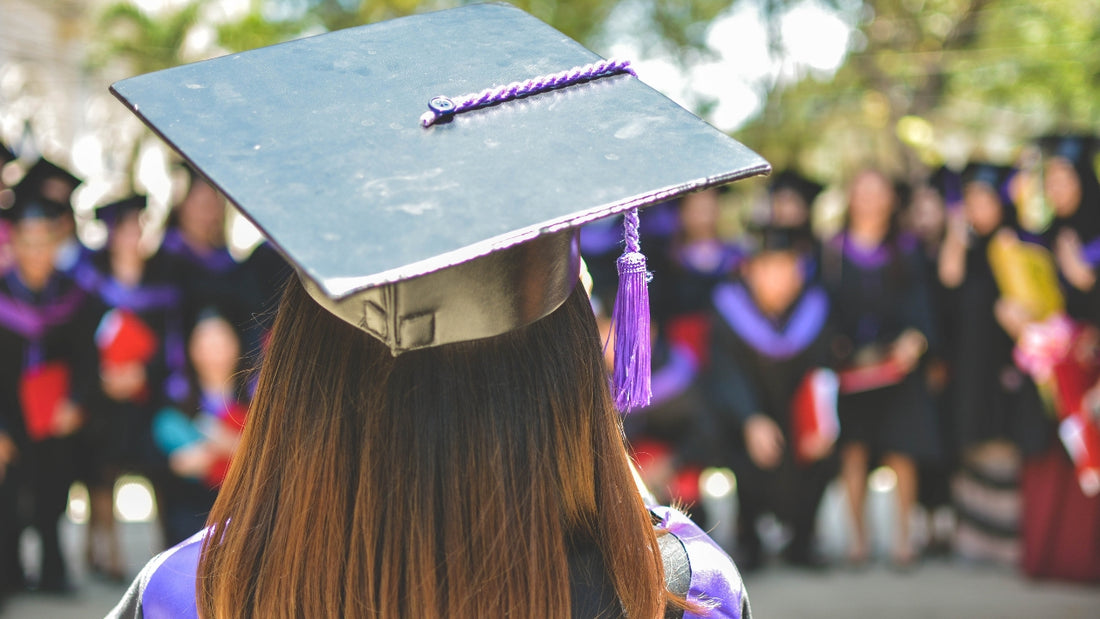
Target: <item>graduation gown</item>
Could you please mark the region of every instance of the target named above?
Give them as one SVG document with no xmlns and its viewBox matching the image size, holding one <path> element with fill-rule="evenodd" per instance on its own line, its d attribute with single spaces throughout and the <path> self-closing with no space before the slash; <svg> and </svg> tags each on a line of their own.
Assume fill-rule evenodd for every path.
<svg viewBox="0 0 1100 619">
<path fill-rule="evenodd" d="M 25 410 L 21 390 L 41 396 L 46 392 L 68 399 L 79 406 L 86 406 L 94 390 L 98 372 L 92 342 L 94 322 L 86 294 L 74 281 L 56 272 L 41 291 L 30 291 L 13 268 L 0 278 L 0 428 L 16 441 L 21 455 L 18 465 L 9 468 L 4 480 L 0 508 L 0 556 L 11 579 L 20 580 L 17 561 L 12 554 L 18 552 L 18 537 L 23 517 L 27 516 L 42 540 L 42 567 L 39 585 L 46 589 L 63 588 L 66 578 L 58 534 L 58 520 L 66 507 L 69 486 L 76 477 L 76 435 L 50 437 L 48 417 L 43 417 L 44 424 L 33 422 L 34 412 Z M 17 514 L 15 497 L 21 493 L 30 498 L 30 514 Z M 44 398 L 43 410 L 50 410 L 57 402 L 52 396 Z"/>
<path fill-rule="evenodd" d="M 822 276 L 829 292 L 837 335 L 846 342 L 848 354 L 870 347 L 888 347 L 905 330 L 914 329 L 924 335 L 932 349 L 936 345 L 925 273 L 915 240 L 906 235 L 873 249 L 858 248 L 843 232 L 827 244 L 823 251 Z M 856 442 L 868 446 L 875 455 L 891 452 L 905 454 L 923 463 L 938 461 L 942 453 L 935 413 L 921 372 L 915 370 L 896 385 L 840 396 L 841 442 Z"/>
<path fill-rule="evenodd" d="M 164 467 L 151 447 L 150 422 L 154 411 L 168 403 L 186 400 L 190 390 L 187 369 L 186 339 L 182 293 L 169 260 L 160 253 L 146 261 L 140 282 L 131 286 L 118 281 L 111 273 L 109 254 L 104 250 L 96 254 L 91 261 L 99 280 L 95 290 L 98 316 L 101 324 L 106 312 L 116 309 L 129 311 L 149 328 L 157 338 L 157 350 L 146 365 L 147 393 L 136 401 L 118 402 L 99 391 L 87 431 L 93 469 L 106 474 L 108 469 L 133 468 L 153 476 L 153 470 Z"/>
<path fill-rule="evenodd" d="M 228 320 L 240 333 L 244 333 L 247 328 L 250 315 L 258 295 L 255 282 L 224 247 L 202 254 L 191 247 L 177 228 L 167 228 L 156 259 L 165 261 L 183 294 L 183 310 L 188 332 L 204 309 L 213 307 Z"/>
<path fill-rule="evenodd" d="M 749 600 L 739 573 L 731 560 L 702 530 L 683 514 L 667 507 L 653 507 L 652 512 L 657 530 L 668 532 L 659 538 L 666 569 L 666 580 L 671 591 L 683 594 L 688 601 L 713 608 L 704 616 L 714 619 L 751 619 Z M 154 557 L 140 573 L 117 606 L 106 616 L 110 619 L 179 619 L 198 618 L 195 585 L 199 555 L 205 531 L 201 531 L 177 546 Z M 596 565 L 599 560 L 593 556 L 592 549 L 575 549 L 570 555 L 570 588 L 573 607 L 572 616 L 578 619 L 602 618 L 607 619 L 624 617 L 621 612 L 615 612 L 617 605 L 609 578 Z M 665 617 L 696 618 L 700 615 L 670 609 Z"/>
<path fill-rule="evenodd" d="M 967 251 L 965 280 L 952 292 L 952 337 L 947 351 L 953 372 L 953 381 L 948 397 L 955 442 L 962 449 L 997 439 L 1010 440 L 1026 455 L 1036 453 L 1044 448 L 1049 437 L 1049 426 L 1036 388 L 1030 377 L 1016 368 L 1012 355 L 1014 342 L 996 320 L 993 309 L 1000 293 L 987 257 L 990 237 L 977 239 Z"/>
<path fill-rule="evenodd" d="M 809 550 L 817 508 L 826 485 L 835 473 L 835 459 L 828 457 L 805 467 L 795 463 L 792 400 L 807 373 L 814 369 L 831 365 L 828 297 L 823 288 L 812 284 L 778 321 L 767 317 L 757 308 L 748 289 L 740 282 L 721 285 L 714 292 L 715 322 L 713 333 L 708 388 L 713 409 L 725 429 L 724 436 L 729 446 L 728 462 L 737 475 L 741 517 L 740 536 L 742 544 L 760 545 L 755 533 L 755 517 L 772 510 L 781 520 L 792 524 L 795 531 L 792 552 L 805 558 Z M 743 434 L 744 423 L 755 414 L 765 415 L 773 420 L 783 432 L 786 444 L 781 462 L 775 469 L 762 470 L 749 457 Z"/>
</svg>

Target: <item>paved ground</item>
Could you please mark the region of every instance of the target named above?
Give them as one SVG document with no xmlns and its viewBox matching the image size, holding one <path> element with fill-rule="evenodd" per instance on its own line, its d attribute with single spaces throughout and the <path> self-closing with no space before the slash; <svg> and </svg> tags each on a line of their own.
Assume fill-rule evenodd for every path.
<svg viewBox="0 0 1100 619">
<path fill-rule="evenodd" d="M 1087 587 L 1057 583 L 1036 583 L 1024 579 L 1011 570 L 970 566 L 948 561 L 927 561 L 910 573 L 899 574 L 877 564 L 857 572 L 837 568 L 822 574 L 810 574 L 773 565 L 746 579 L 755 616 L 762 619 L 812 617 L 914 619 L 964 618 L 1032 619 L 1036 618 L 1067 619 L 1100 617 L 1100 587 Z M 84 527 L 67 523 L 62 530 L 80 588 L 73 596 L 61 599 L 27 593 L 13 598 L 0 613 L 0 617 L 59 619 L 101 617 L 115 604 L 126 586 L 99 582 L 85 573 L 79 559 L 84 537 Z M 842 497 L 834 488 L 827 494 L 820 516 L 823 549 L 835 556 L 844 546 Z M 153 526 L 148 524 L 122 524 L 127 562 L 134 573 L 154 551 L 157 543 Z M 881 543 L 889 538 L 890 494 L 871 495 L 869 512 Z M 732 516 L 732 507 L 722 503 L 711 508 L 716 516 L 726 520 Z M 714 535 L 722 539 L 725 529 L 717 527 Z"/>
</svg>

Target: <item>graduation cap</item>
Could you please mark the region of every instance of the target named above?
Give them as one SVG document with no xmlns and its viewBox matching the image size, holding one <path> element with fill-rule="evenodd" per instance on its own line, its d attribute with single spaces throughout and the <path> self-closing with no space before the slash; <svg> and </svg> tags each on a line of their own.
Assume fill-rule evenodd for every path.
<svg viewBox="0 0 1100 619">
<path fill-rule="evenodd" d="M 72 192 L 84 181 L 56 163 L 40 157 L 30 168 L 24 176 L 13 188 L 17 196 L 22 192 L 43 196 L 55 202 L 69 206 Z M 57 185 L 51 187 L 51 181 L 55 181 Z"/>
<path fill-rule="evenodd" d="M 103 221 L 108 227 L 112 227 L 118 223 L 124 216 L 130 213 L 143 211 L 147 206 L 147 196 L 141 195 L 134 195 L 97 207 L 95 214 L 96 219 Z"/>
<path fill-rule="evenodd" d="M 976 183 L 986 185 L 996 193 L 1002 202 L 1007 205 L 1012 203 L 1008 193 L 1008 185 L 1015 171 L 1012 167 L 982 162 L 971 162 L 963 170 L 961 174 L 961 185 L 964 190 L 967 185 Z"/>
<path fill-rule="evenodd" d="M 824 189 L 824 186 L 805 177 L 793 170 L 787 169 L 773 175 L 769 184 L 769 193 L 773 194 L 782 190 L 792 190 L 803 199 L 808 207 Z"/>
<path fill-rule="evenodd" d="M 627 291 L 619 300 L 638 300 L 646 285 L 644 260 L 639 262 L 636 209 L 770 170 L 766 161 L 635 78 L 626 63 L 606 61 L 544 23 L 512 6 L 485 4 L 420 15 L 330 33 L 123 80 L 111 90 L 237 206 L 295 266 L 307 291 L 326 309 L 385 343 L 394 354 L 502 334 L 549 315 L 570 293 L 579 277 L 575 228 L 588 222 L 627 212 L 627 253 L 619 263 Z M 648 372 L 648 327 L 644 343 L 616 360 Z M 628 315 L 641 306 L 623 308 L 619 329 L 642 325 Z M 616 349 L 642 341 L 622 336 Z"/>
<path fill-rule="evenodd" d="M 1059 157 L 1067 160 L 1075 166 L 1087 166 L 1091 167 L 1097 150 L 1098 142 L 1096 136 L 1085 134 L 1053 134 L 1038 138 L 1039 146 L 1044 155 L 1048 157 Z"/>
<path fill-rule="evenodd" d="M 804 253 L 812 251 L 813 245 L 812 234 L 804 227 L 781 226 L 773 223 L 760 223 L 747 226 L 743 241 L 743 247 L 751 257 L 767 252 L 780 252 L 789 251 Z"/>
<path fill-rule="evenodd" d="M 0 218 L 13 223 L 31 219 L 55 219 L 71 211 L 70 206 L 51 200 L 25 188 L 23 191 L 16 191 L 12 205 L 8 208 L 0 209 Z"/>
</svg>

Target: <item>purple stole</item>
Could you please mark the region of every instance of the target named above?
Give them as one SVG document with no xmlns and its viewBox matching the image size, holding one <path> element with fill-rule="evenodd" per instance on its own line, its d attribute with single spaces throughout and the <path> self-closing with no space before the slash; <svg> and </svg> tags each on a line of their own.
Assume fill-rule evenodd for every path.
<svg viewBox="0 0 1100 619">
<path fill-rule="evenodd" d="M 725 284 L 716 288 L 713 297 L 714 304 L 724 322 L 743 340 L 762 354 L 775 359 L 787 359 L 799 354 L 816 339 L 825 325 L 828 315 L 829 307 L 827 295 L 820 287 L 814 286 L 808 289 L 797 302 L 785 324 L 777 326 L 760 312 L 746 288 L 740 284 Z"/>
<path fill-rule="evenodd" d="M 743 607 L 747 606 L 746 592 L 740 576 L 732 560 L 713 540 L 685 515 L 671 508 L 658 506 L 649 509 L 661 521 L 656 525 L 659 530 L 666 530 L 680 541 L 687 552 L 691 574 L 687 600 L 711 611 L 704 616 L 710 619 L 741 619 Z M 145 619 L 197 619 L 196 584 L 197 566 L 206 530 L 202 530 L 153 561 L 159 561 L 149 578 L 141 594 L 141 606 Z M 704 617 L 690 612 L 684 612 L 684 619 L 695 619 Z"/>
</svg>

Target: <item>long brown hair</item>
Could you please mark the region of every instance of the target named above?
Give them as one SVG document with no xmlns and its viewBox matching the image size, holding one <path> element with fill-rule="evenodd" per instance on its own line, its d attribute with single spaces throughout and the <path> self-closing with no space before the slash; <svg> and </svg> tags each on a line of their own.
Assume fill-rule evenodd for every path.
<svg viewBox="0 0 1100 619">
<path fill-rule="evenodd" d="M 632 480 L 618 419 L 611 400 L 596 327 L 586 294 L 579 286 L 561 308 L 536 323 L 502 336 L 391 356 L 383 345 L 321 309 L 295 280 L 287 285 L 240 449 L 209 518 L 210 529 L 199 562 L 197 590 L 199 613 L 208 619 L 219 617 L 567 617 L 570 613 L 568 550 L 580 543 L 597 549 L 627 617 L 660 617 L 670 596 L 665 590 L 662 563 L 651 521 Z"/>
</svg>

